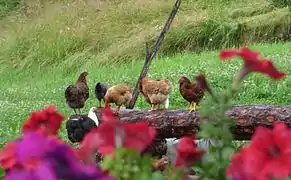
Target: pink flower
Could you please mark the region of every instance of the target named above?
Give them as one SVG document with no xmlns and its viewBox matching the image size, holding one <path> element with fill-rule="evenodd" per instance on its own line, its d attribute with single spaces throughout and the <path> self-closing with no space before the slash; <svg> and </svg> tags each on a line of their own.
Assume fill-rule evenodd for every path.
<svg viewBox="0 0 291 180">
<path fill-rule="evenodd" d="M 285 124 L 276 122 L 274 125 L 274 129 L 270 129 L 263 127 L 258 127 L 255 132 L 252 138 L 250 145 L 245 148 L 241 149 L 241 152 L 234 155 L 226 173 L 231 176 L 236 177 L 236 179 L 253 180 L 260 180 L 274 178 L 287 178 L 291 173 L 291 130 L 287 128 Z"/>
<path fill-rule="evenodd" d="M 239 79 L 241 79 L 245 76 L 250 72 L 259 72 L 267 75 L 276 80 L 284 77 L 287 74 L 284 72 L 278 71 L 274 66 L 271 60 L 272 59 L 262 59 L 262 60 L 259 58 L 260 54 L 260 52 L 250 50 L 249 48 L 245 47 L 244 48 L 238 49 L 226 49 L 221 51 L 219 56 L 221 60 L 225 61 L 230 59 L 236 56 L 239 56 L 244 62 L 243 72 L 240 77 Z"/>
<path fill-rule="evenodd" d="M 32 112 L 30 116 L 24 124 L 22 128 L 22 131 L 24 134 L 28 132 L 35 131 L 40 131 L 45 134 L 49 134 L 56 135 L 58 134 L 58 131 L 61 126 L 61 123 L 64 119 L 64 117 L 56 111 L 56 107 L 51 105 L 41 111 L 36 112 Z"/>
<path fill-rule="evenodd" d="M 133 148 L 140 152 L 150 145 L 152 141 L 156 134 L 155 128 L 150 127 L 147 121 L 143 121 L 136 123 L 128 123 L 120 121 L 112 112 L 109 107 L 105 107 L 102 115 L 103 117 L 103 123 L 97 128 L 92 129 L 85 137 L 81 144 L 81 147 L 78 153 L 80 157 L 85 161 L 90 161 L 93 155 L 96 150 L 102 154 L 111 154 L 117 146 L 118 147 Z"/>
<path fill-rule="evenodd" d="M 177 156 L 175 166 L 178 167 L 185 166 L 189 166 L 193 164 L 201 158 L 204 153 L 204 150 L 200 148 L 199 149 L 194 141 L 195 139 L 195 135 L 191 135 L 193 136 L 188 136 L 181 138 L 176 150 L 177 154 Z"/>
</svg>

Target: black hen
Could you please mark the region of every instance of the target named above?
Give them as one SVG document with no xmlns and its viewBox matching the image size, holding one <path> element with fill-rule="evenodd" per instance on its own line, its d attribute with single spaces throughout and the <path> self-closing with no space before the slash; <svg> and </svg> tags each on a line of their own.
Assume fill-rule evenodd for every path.
<svg viewBox="0 0 291 180">
<path fill-rule="evenodd" d="M 104 97 L 108 89 L 108 85 L 106 84 L 105 84 L 98 82 L 95 87 L 95 95 L 99 102 L 99 108 L 103 107 L 101 105 L 101 101 L 102 99 L 104 103 L 105 102 Z"/>
<path fill-rule="evenodd" d="M 87 133 L 89 133 L 92 128 L 97 127 L 94 121 L 86 115 L 73 115 L 71 116 L 70 116 L 69 120 L 66 121 L 66 127 L 68 138 L 72 143 L 79 142 L 81 142 Z"/>
<path fill-rule="evenodd" d="M 81 108 L 83 108 L 86 101 L 89 97 L 89 89 L 87 85 L 87 81 L 86 78 L 88 74 L 87 72 L 82 72 L 84 73 L 81 73 L 78 79 L 75 84 L 71 85 L 66 88 L 65 93 L 66 102 L 70 108 L 72 108 L 77 115 L 76 110 L 77 109 L 79 109 L 79 113 L 80 115 L 81 113 Z"/>
</svg>

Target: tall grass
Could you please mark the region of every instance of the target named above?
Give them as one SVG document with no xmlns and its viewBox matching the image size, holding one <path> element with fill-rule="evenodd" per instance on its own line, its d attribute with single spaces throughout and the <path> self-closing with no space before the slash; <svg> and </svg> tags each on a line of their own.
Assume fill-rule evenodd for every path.
<svg viewBox="0 0 291 180">
<path fill-rule="evenodd" d="M 19 8 L 23 2 L 21 1 L 23 0 L 0 0 L 0 19 L 2 19 L 7 16 L 8 16 L 10 12 Z"/>
<path fill-rule="evenodd" d="M 70 1 L 60 0 L 52 0 L 48 1 L 40 0 L 26 0 L 20 10 L 10 12 L 8 16 L 0 21 L 0 73 L 5 68 L 12 68 L 20 73 L 35 71 L 47 71 L 55 67 L 62 66 L 64 71 L 68 73 L 73 70 L 77 70 L 81 68 L 96 67 L 106 64 L 115 63 L 134 62 L 139 59 L 143 59 L 145 52 L 145 42 L 152 44 L 159 33 L 175 1 L 163 0 L 151 0 L 147 1 L 139 0 L 109 1 L 77 0 Z M 290 39 L 290 12 L 286 9 L 270 8 L 270 2 L 266 0 L 253 1 L 249 0 L 242 1 L 216 0 L 206 1 L 198 0 L 184 0 L 171 28 L 162 44 L 159 55 L 169 55 L 187 51 L 194 52 L 237 46 L 245 43 L 285 40 Z M 237 13 L 233 16 L 229 13 L 239 9 L 244 13 Z"/>
</svg>

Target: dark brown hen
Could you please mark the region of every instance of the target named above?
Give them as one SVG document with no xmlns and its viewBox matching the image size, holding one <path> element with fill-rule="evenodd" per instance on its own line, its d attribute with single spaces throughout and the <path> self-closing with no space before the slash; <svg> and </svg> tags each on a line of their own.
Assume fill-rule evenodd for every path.
<svg viewBox="0 0 291 180">
<path fill-rule="evenodd" d="M 87 80 L 86 78 L 88 74 L 87 72 L 82 72 L 84 73 L 81 73 L 78 79 L 75 84 L 70 85 L 66 88 L 65 93 L 66 102 L 70 108 L 72 108 L 77 115 L 76 110 L 77 109 L 79 109 L 79 114 L 81 114 L 81 110 L 80 109 L 84 107 L 86 101 L 89 97 L 89 89 L 87 85 Z"/>
<path fill-rule="evenodd" d="M 204 89 L 201 88 L 198 83 L 191 83 L 191 82 L 187 77 L 183 76 L 179 79 L 179 90 L 183 98 L 189 102 L 190 104 L 190 111 L 194 110 L 195 112 L 197 108 L 199 103 L 202 99 L 204 96 Z"/>
</svg>

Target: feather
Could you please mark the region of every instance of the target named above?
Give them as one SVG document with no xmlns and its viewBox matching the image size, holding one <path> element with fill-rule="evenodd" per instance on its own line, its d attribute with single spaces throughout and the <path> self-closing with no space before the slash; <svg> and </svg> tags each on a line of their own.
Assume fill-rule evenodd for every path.
<svg viewBox="0 0 291 180">
<path fill-rule="evenodd" d="M 179 84 L 179 89 L 180 93 L 184 99 L 190 103 L 190 105 L 194 102 L 197 106 L 203 98 L 204 96 L 204 89 L 201 88 L 199 84 L 200 83 L 193 82 L 195 83 L 191 83 L 191 81 L 185 76 L 181 76 L 181 77 L 178 82 Z"/>
<path fill-rule="evenodd" d="M 165 102 L 164 101 L 165 109 L 168 109 L 169 107 L 169 102 L 170 104 L 169 99 L 169 94 L 168 96 Z"/>
<path fill-rule="evenodd" d="M 94 109 L 96 109 L 96 107 L 91 107 L 88 114 L 88 117 L 94 121 L 96 126 L 98 127 L 99 125 L 99 120 L 95 112 L 94 113 Z"/>
<path fill-rule="evenodd" d="M 166 109 L 167 108 L 169 107 L 169 94 L 170 94 L 172 90 L 172 86 L 169 80 L 155 80 L 148 78 L 144 77 L 146 78 L 142 78 L 138 88 L 139 88 L 139 90 L 144 97 L 147 103 L 151 104 L 152 108 L 152 110 L 158 109 L 158 107 L 160 104 L 164 104 Z"/>
<path fill-rule="evenodd" d="M 122 84 L 115 85 L 109 88 L 106 93 L 104 98 L 105 100 L 105 105 L 111 103 L 115 103 L 119 108 L 123 105 L 127 105 L 131 99 L 132 97 L 132 93 L 133 89 L 131 85 L 129 84 L 124 83 Z"/>
<path fill-rule="evenodd" d="M 95 96 L 100 102 L 103 98 L 104 100 L 104 97 L 108 89 L 108 88 L 107 84 L 105 84 L 98 82 L 95 87 Z"/>
<path fill-rule="evenodd" d="M 86 115 L 72 115 L 66 122 L 66 127 L 68 139 L 73 143 L 77 142 L 81 142 L 87 133 L 89 133 L 92 128 L 97 127 L 94 121 Z"/>
<path fill-rule="evenodd" d="M 65 93 L 65 97 L 67 105 L 71 108 L 74 109 L 75 113 L 76 113 L 75 109 L 79 109 L 79 110 L 84 107 L 86 101 L 89 97 L 89 89 L 87 85 L 87 81 L 86 78 L 88 74 L 87 72 L 82 72 L 84 73 L 81 73 L 78 79 L 75 84 L 70 85 L 66 88 Z"/>
</svg>

